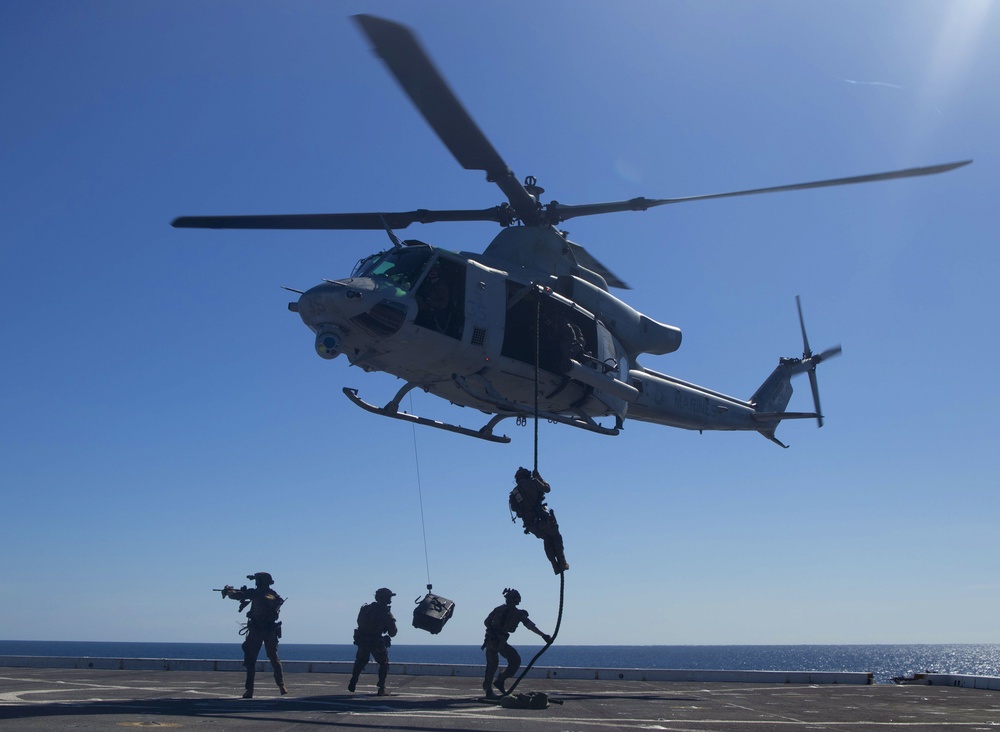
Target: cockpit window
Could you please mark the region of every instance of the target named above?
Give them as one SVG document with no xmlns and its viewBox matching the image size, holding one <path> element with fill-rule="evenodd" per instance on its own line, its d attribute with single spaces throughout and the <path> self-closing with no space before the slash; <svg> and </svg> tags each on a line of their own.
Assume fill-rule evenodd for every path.
<svg viewBox="0 0 1000 732">
<path fill-rule="evenodd" d="M 429 247 L 409 247 L 405 248 L 395 248 L 369 257 L 360 261 L 353 272 L 351 277 L 366 277 L 392 284 L 404 292 L 408 292 L 419 277 L 423 269 L 433 252 Z"/>
</svg>

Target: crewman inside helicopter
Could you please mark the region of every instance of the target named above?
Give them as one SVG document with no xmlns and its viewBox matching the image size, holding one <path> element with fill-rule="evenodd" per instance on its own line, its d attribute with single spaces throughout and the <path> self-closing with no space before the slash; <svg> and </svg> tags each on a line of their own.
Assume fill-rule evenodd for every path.
<svg viewBox="0 0 1000 732">
<path fill-rule="evenodd" d="M 551 309 L 543 309 L 541 317 L 542 323 L 543 343 L 547 344 L 548 348 L 542 350 L 543 363 L 548 361 L 549 369 L 555 373 L 565 374 L 571 367 L 571 359 L 578 359 L 586 352 L 586 341 L 580 328 L 567 317 L 562 317 Z"/>
<path fill-rule="evenodd" d="M 432 264 L 423 283 L 418 289 L 416 296 L 418 307 L 418 313 L 414 322 L 417 325 L 435 330 L 442 333 L 447 332 L 450 318 L 451 289 L 442 274 L 441 263 L 439 259 Z"/>
<path fill-rule="evenodd" d="M 432 255 L 430 248 L 426 245 L 421 246 L 416 243 L 406 248 L 396 248 L 370 256 L 360 261 L 353 272 L 351 277 L 369 277 L 376 281 L 393 285 L 403 293 L 408 292 L 417 279 L 423 268 Z"/>
</svg>

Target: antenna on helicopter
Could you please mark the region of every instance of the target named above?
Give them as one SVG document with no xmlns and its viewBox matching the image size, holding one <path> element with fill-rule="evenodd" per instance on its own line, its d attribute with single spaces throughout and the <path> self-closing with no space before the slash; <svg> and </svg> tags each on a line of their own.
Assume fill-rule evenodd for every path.
<svg viewBox="0 0 1000 732">
<path fill-rule="evenodd" d="M 404 245 L 403 241 L 394 233 L 383 215 L 380 212 L 379 217 L 389 237 L 393 244 L 394 248 L 401 249 Z"/>
</svg>

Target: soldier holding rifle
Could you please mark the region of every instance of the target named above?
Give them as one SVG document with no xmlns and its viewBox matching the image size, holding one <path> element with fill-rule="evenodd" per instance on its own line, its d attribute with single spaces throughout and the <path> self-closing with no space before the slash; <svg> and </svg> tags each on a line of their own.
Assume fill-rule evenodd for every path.
<svg viewBox="0 0 1000 732">
<path fill-rule="evenodd" d="M 280 608 L 285 600 L 271 588 L 274 582 L 271 574 L 264 572 L 258 572 L 246 578 L 255 581 L 255 588 L 249 588 L 245 585 L 238 589 L 228 585 L 219 591 L 223 597 L 240 601 L 239 611 L 242 612 L 249 603 L 250 609 L 247 613 L 247 621 L 239 633 L 246 636 L 242 646 L 246 671 L 245 692 L 242 698 L 252 698 L 253 693 L 256 662 L 262 645 L 272 666 L 275 681 L 281 695 L 288 693 L 283 681 L 283 675 L 281 663 L 278 657 L 277 648 L 281 633 L 281 623 L 278 619 Z"/>
</svg>

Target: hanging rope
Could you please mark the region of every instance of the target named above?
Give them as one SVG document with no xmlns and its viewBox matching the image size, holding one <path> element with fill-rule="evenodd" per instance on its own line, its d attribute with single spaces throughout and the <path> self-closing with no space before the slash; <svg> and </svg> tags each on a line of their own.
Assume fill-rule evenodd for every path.
<svg viewBox="0 0 1000 732">
<path fill-rule="evenodd" d="M 422 530 L 428 591 L 431 587 L 426 529 L 424 517 L 424 511 L 422 499 L 422 489 L 420 475 L 416 433 L 415 425 L 411 423 L 411 427 L 413 439 L 414 455 L 420 513 L 421 524 Z M 413 409 L 411 392 L 409 396 L 411 414 L 415 413 Z"/>
<path fill-rule="evenodd" d="M 536 292 L 535 351 L 535 369 L 534 378 L 535 382 L 534 405 L 534 467 L 535 475 L 538 475 L 538 454 L 539 410 L 540 338 L 540 324 L 541 296 Z M 554 642 L 560 629 L 564 605 L 565 572 L 560 572 L 560 587 L 559 606 L 556 625 L 550 639 L 534 656 L 507 691 L 501 694 L 501 697 L 509 696 L 514 690 L 536 662 L 548 649 Z"/>
<path fill-rule="evenodd" d="M 533 468 L 536 475 L 538 474 L 539 434 L 539 394 L 540 364 L 540 322 L 541 298 L 536 291 L 535 347 L 534 382 L 534 459 Z"/>
<path fill-rule="evenodd" d="M 560 573 L 560 594 L 558 615 L 556 625 L 551 636 L 551 640 L 542 647 L 535 655 L 523 670 L 511 686 L 501 697 L 510 695 L 540 657 L 554 642 L 560 629 L 563 612 L 564 602 L 564 596 L 565 572 Z"/>
</svg>

